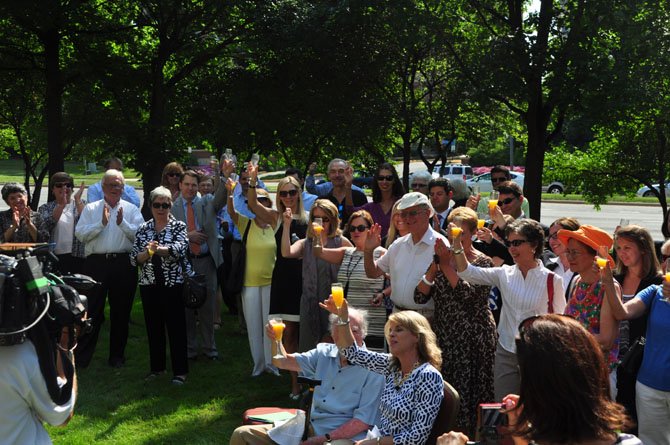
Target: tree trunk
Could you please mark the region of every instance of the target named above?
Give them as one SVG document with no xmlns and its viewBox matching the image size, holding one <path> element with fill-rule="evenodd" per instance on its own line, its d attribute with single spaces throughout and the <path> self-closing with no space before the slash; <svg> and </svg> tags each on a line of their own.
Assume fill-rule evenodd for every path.
<svg viewBox="0 0 670 445">
<path fill-rule="evenodd" d="M 542 174 L 545 154 L 547 147 L 545 140 L 546 126 L 543 125 L 544 120 L 537 113 L 533 113 L 529 111 L 526 118 L 526 122 L 528 134 L 528 140 L 524 186 L 524 196 L 528 199 L 530 207 L 530 213 L 529 217 L 540 222 L 541 214 L 541 202 Z"/>
</svg>

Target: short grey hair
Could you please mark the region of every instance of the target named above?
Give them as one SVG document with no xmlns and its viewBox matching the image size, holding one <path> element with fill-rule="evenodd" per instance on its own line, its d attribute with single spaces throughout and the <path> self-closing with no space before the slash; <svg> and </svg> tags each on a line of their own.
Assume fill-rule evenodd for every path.
<svg viewBox="0 0 670 445">
<path fill-rule="evenodd" d="M 7 201 L 10 194 L 17 193 L 22 193 L 23 195 L 27 195 L 27 191 L 23 185 L 17 182 L 7 182 L 2 188 L 1 193 L 3 201 Z"/>
<path fill-rule="evenodd" d="M 107 170 L 106 170 L 102 179 L 102 183 L 104 183 L 106 179 L 111 178 L 119 178 L 125 186 L 125 179 L 123 174 L 121 171 L 113 169 L 109 169 Z"/>
<path fill-rule="evenodd" d="M 410 185 L 414 183 L 416 179 L 420 179 L 426 181 L 427 185 L 429 181 L 433 179 L 432 174 L 426 170 L 422 170 L 424 171 L 419 171 L 412 174 L 410 182 Z"/>
<path fill-rule="evenodd" d="M 348 309 L 349 319 L 354 318 L 358 323 L 360 327 L 361 331 L 362 338 L 366 338 L 369 324 L 368 319 L 368 311 L 363 309 L 358 309 L 349 305 Z M 337 315 L 331 313 L 329 316 L 330 328 L 332 333 L 337 322 L 338 322 L 339 318 Z"/>
<path fill-rule="evenodd" d="M 153 203 L 156 198 L 165 198 L 169 201 L 168 202 L 172 203 L 172 195 L 170 191 L 170 190 L 165 187 L 161 186 L 159 186 L 155 188 L 150 192 L 150 203 Z"/>
<path fill-rule="evenodd" d="M 329 163 L 327 168 L 330 170 L 333 164 L 338 163 L 344 163 L 347 168 L 349 165 L 349 164 L 346 160 L 339 158 L 333 158 Z"/>
</svg>

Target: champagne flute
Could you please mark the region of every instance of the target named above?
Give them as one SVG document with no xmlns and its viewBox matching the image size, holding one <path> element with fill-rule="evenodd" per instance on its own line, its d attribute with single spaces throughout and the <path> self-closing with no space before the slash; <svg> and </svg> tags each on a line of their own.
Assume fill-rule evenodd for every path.
<svg viewBox="0 0 670 445">
<path fill-rule="evenodd" d="M 480 194 L 480 186 L 478 185 L 472 185 L 471 188 L 473 197 L 474 196 L 476 196 Z"/>
<path fill-rule="evenodd" d="M 496 190 L 492 190 L 490 193 L 489 197 L 488 204 L 489 211 L 492 211 L 498 204 L 499 196 L 499 192 Z"/>
<path fill-rule="evenodd" d="M 155 253 L 156 249 L 156 242 L 154 241 L 150 241 L 147 245 L 147 251 L 150 259 L 152 258 Z"/>
<path fill-rule="evenodd" d="M 253 153 L 250 160 L 251 164 L 255 167 L 257 167 L 260 159 L 258 153 Z"/>
<path fill-rule="evenodd" d="M 284 328 L 286 327 L 281 317 L 271 317 L 269 321 L 275 335 L 276 346 L 277 348 L 277 353 L 271 358 L 276 359 L 280 359 L 285 358 L 281 346 Z"/>
<path fill-rule="evenodd" d="M 460 235 L 463 231 L 461 227 L 462 223 L 462 217 L 454 217 L 452 221 L 453 225 L 450 228 L 450 232 L 452 239 L 453 240 L 456 236 Z"/>
<path fill-rule="evenodd" d="M 342 306 L 344 299 L 344 289 L 341 283 L 337 282 L 336 283 L 332 283 L 331 288 L 331 294 L 333 301 L 335 305 L 338 310 L 338 318 L 339 316 L 339 310 Z M 340 317 L 339 324 L 344 324 Z"/>
<path fill-rule="evenodd" d="M 232 149 L 226 149 L 224 155 L 224 159 L 230 161 L 232 161 L 233 160 L 233 156 Z"/>
<path fill-rule="evenodd" d="M 232 181 L 232 185 L 231 190 L 234 190 L 237 184 L 238 184 L 239 177 L 236 173 L 232 173 L 229 175 L 229 179 Z"/>
<path fill-rule="evenodd" d="M 321 217 L 314 217 L 313 219 L 312 226 L 315 237 L 314 238 L 314 247 L 323 247 L 322 245 L 321 238 L 321 234 L 323 230 L 323 221 Z"/>
</svg>

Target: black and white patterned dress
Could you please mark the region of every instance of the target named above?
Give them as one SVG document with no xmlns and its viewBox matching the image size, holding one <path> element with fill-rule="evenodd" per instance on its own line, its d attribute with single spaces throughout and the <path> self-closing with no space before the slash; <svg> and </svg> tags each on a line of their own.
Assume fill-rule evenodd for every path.
<svg viewBox="0 0 670 445">
<path fill-rule="evenodd" d="M 407 445 L 423 445 L 427 441 L 438 413 L 444 394 L 443 380 L 440 372 L 428 363 L 424 363 L 414 369 L 406 380 L 397 389 L 394 379 L 401 380 L 401 370 L 390 369 L 391 355 L 360 349 L 354 344 L 341 352 L 349 362 L 385 376 L 385 385 L 380 400 L 380 423 L 379 428 L 383 436 L 393 436 L 393 443 Z"/>
<path fill-rule="evenodd" d="M 141 265 L 139 281 L 139 285 L 147 285 L 158 284 L 168 287 L 183 283 L 183 272 L 184 268 L 188 269 L 190 264 L 186 259 L 188 244 L 186 224 L 169 214 L 168 222 L 163 230 L 158 233 L 156 231 L 154 218 L 141 225 L 136 233 L 136 238 L 130 253 L 131 264 L 137 267 L 137 256 L 151 240 L 156 240 L 160 246 L 167 246 L 169 250 L 169 255 L 165 257 L 153 256 L 151 261 L 147 261 Z M 157 282 L 157 276 L 162 277 L 162 282 Z M 160 267 L 160 271 L 156 271 L 156 267 Z"/>
<path fill-rule="evenodd" d="M 497 337 L 495 321 L 488 305 L 490 286 L 480 285 L 473 285 L 460 278 L 454 289 L 445 275 L 440 271 L 436 276 L 430 294 L 426 296 L 415 290 L 415 301 L 424 305 L 431 297 L 435 304 L 435 313 L 432 325 L 442 352 L 442 375 L 459 393 L 461 401 L 457 422 L 458 427 L 470 435 L 475 433 L 477 417 L 477 408 L 480 403 L 486 403 L 494 400 L 494 388 L 493 369 Z M 493 263 L 488 256 L 481 254 L 472 260 L 473 265 L 480 267 L 492 267 Z"/>
</svg>

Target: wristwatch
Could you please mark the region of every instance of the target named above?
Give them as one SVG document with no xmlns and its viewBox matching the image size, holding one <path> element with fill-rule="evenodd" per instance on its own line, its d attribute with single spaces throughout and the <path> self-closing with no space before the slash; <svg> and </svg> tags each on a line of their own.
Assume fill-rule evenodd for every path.
<svg viewBox="0 0 670 445">
<path fill-rule="evenodd" d="M 324 435 L 326 439 L 327 442 L 331 442 L 331 437 L 329 433 L 325 433 Z"/>
</svg>

